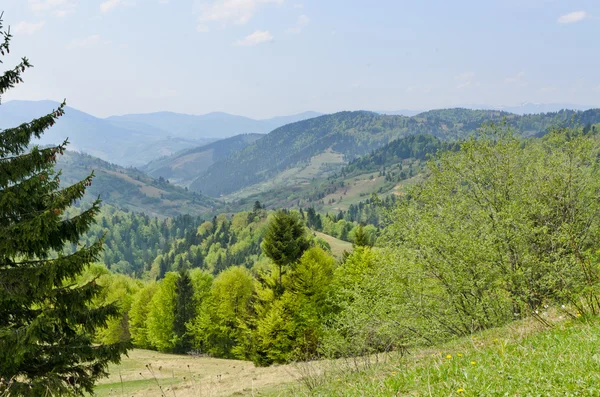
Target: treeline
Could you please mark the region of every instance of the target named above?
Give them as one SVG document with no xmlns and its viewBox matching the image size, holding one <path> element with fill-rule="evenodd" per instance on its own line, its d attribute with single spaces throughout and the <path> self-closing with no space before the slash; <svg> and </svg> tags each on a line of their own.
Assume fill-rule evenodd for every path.
<svg viewBox="0 0 600 397">
<path fill-rule="evenodd" d="M 189 269 L 186 263 L 180 262 L 178 272 L 167 272 L 161 280 L 144 283 L 126 276 L 112 273 L 102 266 L 94 266 L 82 278 L 82 282 L 95 278 L 106 287 L 106 294 L 98 298 L 98 305 L 120 300 L 121 315 L 113 320 L 97 336 L 102 343 L 131 339 L 137 347 L 173 352 L 195 352 L 218 357 L 248 359 L 260 365 L 317 357 L 324 334 L 324 322 L 339 308 L 330 300 L 334 293 L 333 284 L 346 282 L 347 273 L 307 230 L 299 212 L 278 211 L 270 215 L 262 246 L 268 260 L 249 269 L 244 266 L 232 266 L 216 275 L 199 268 Z M 359 247 L 369 245 L 366 233 L 360 228 L 356 234 L 358 251 L 369 249 Z"/>
<path fill-rule="evenodd" d="M 241 266 L 250 268 L 264 260 L 261 245 L 267 225 L 267 218 L 272 211 L 265 210 L 257 201 L 254 210 L 236 213 L 232 215 L 222 214 L 206 220 L 202 217 L 182 215 L 173 218 L 161 219 L 143 214 L 120 210 L 107 205 L 102 207 L 96 222 L 83 237 L 79 243 L 90 244 L 100 238 L 104 238 L 104 249 L 100 259 L 110 271 L 145 280 L 162 279 L 167 272 L 177 271 L 183 264 L 190 269 L 200 269 L 214 275 L 232 266 Z M 308 227 L 345 241 L 354 242 L 354 237 L 359 224 L 364 224 L 371 246 L 375 241 L 383 212 L 387 203 L 388 208 L 394 200 L 388 199 L 381 202 L 371 198 L 352 207 L 347 211 L 341 211 L 336 214 L 320 215 L 312 207 L 306 211 L 300 209 L 299 216 Z M 327 250 L 327 243 L 317 238 L 317 243 Z M 64 253 L 74 252 L 77 246 L 73 244 Z M 75 213 L 80 210 L 75 207 L 69 211 Z"/>
<path fill-rule="evenodd" d="M 102 256 L 102 261 L 110 271 L 142 279 L 161 279 L 167 272 L 176 271 L 182 264 L 192 269 L 197 267 L 214 275 L 231 266 L 243 266 L 250 267 L 260 259 L 261 253 L 260 247 L 268 214 L 267 210 L 259 209 L 254 211 L 237 213 L 233 215 L 221 214 L 209 220 L 199 217 L 183 215 L 163 220 L 131 212 L 122 211 L 110 206 L 104 206 L 98 218 L 97 224 L 93 225 L 80 242 L 87 244 L 99 238 L 104 238 L 104 250 Z M 71 249 L 76 249 L 74 244 Z"/>
</svg>

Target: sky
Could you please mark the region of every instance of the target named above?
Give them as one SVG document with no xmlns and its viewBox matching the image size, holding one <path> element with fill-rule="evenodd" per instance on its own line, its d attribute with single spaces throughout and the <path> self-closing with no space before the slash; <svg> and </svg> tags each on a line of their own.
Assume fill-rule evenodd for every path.
<svg viewBox="0 0 600 397">
<path fill-rule="evenodd" d="M 2 58 L 6 69 L 26 55 L 35 67 L 25 72 L 25 82 L 5 95 L 2 99 L 59 100 L 66 98 L 69 105 L 99 117 L 122 114 L 167 111 L 194 114 L 222 111 L 260 119 L 312 110 L 327 113 L 344 110 L 421 110 L 466 105 L 513 106 L 524 102 L 563 103 L 600 107 L 600 52 L 597 45 L 600 34 L 600 0 L 170 0 L 2 0 L 4 25 L 14 34 L 10 56 Z"/>
</svg>

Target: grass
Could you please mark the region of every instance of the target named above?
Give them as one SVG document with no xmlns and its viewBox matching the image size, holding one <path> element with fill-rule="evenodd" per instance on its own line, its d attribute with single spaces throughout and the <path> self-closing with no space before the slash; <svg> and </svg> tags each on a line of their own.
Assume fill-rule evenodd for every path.
<svg viewBox="0 0 600 397">
<path fill-rule="evenodd" d="M 469 338 L 460 339 L 433 349 L 428 348 L 414 351 L 407 356 L 357 371 L 352 371 L 333 366 L 321 379 L 311 392 L 298 386 L 271 394 L 275 396 L 302 395 L 321 396 L 600 396 L 600 321 L 596 318 L 561 322 L 552 329 L 543 329 L 532 320 L 514 324 L 510 326 L 481 333 Z"/>
<path fill-rule="evenodd" d="M 344 251 L 352 252 L 352 243 L 341 240 L 334 237 L 318 231 L 313 231 L 318 237 L 322 238 L 329 243 L 333 255 L 338 258 L 342 257 Z"/>
<path fill-rule="evenodd" d="M 273 366 L 266 368 L 257 368 L 251 362 L 159 353 L 154 351 L 136 349 L 129 352 L 129 357 L 124 357 L 120 365 L 109 367 L 110 376 L 100 381 L 96 388 L 96 395 L 102 397 L 142 396 L 146 397 L 163 396 L 185 397 L 200 396 L 209 397 L 237 395 L 263 395 L 256 393 L 268 391 L 297 380 L 299 376 L 292 366 Z"/>
<path fill-rule="evenodd" d="M 256 368 L 249 362 L 172 355 L 136 349 L 118 366 L 111 367 L 111 376 L 97 387 L 98 396 L 161 396 L 160 384 L 165 396 L 367 396 L 600 396 L 600 318 L 581 318 L 576 320 L 562 320 L 550 329 L 531 319 L 452 341 L 439 346 L 414 349 L 404 356 L 390 355 L 376 363 L 372 359 L 359 361 L 360 366 L 342 360 L 314 362 L 305 364 Z M 145 364 L 150 364 L 156 376 L 156 381 L 151 375 Z"/>
</svg>

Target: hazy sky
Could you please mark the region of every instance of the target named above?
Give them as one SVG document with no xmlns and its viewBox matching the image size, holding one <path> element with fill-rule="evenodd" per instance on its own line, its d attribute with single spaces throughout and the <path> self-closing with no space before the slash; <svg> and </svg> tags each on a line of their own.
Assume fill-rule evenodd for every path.
<svg viewBox="0 0 600 397">
<path fill-rule="evenodd" d="M 228 0 L 2 0 L 5 26 L 10 24 L 14 37 L 11 56 L 5 59 L 4 68 L 17 61 L 17 56 L 28 56 L 35 67 L 26 73 L 25 82 L 3 99 L 67 99 L 72 106 L 98 116 L 164 110 L 197 114 L 221 111 L 253 117 L 267 117 L 308 111 L 426 109 L 470 104 L 515 105 L 523 102 L 564 103 L 600 106 L 600 0 L 588 0 Z"/>
</svg>

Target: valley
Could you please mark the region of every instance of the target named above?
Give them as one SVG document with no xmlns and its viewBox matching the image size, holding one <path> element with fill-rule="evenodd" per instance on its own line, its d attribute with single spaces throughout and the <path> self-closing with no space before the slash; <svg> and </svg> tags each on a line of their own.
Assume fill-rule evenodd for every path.
<svg viewBox="0 0 600 397">
<path fill-rule="evenodd" d="M 573 3 L 547 1 L 458 4 L 434 0 L 429 4 L 383 0 L 375 7 L 355 1 L 337 2 L 266 0 L 185 0 L 121 1 L 32 0 L 4 2 L 0 14 L 0 154 L 0 397 L 55 396 L 79 397 L 306 396 L 600 396 L 600 118 L 598 54 L 594 49 L 600 5 L 590 0 Z"/>
</svg>

